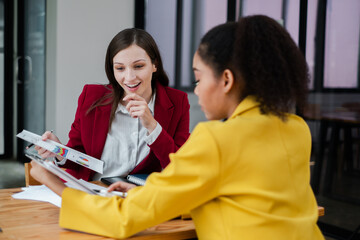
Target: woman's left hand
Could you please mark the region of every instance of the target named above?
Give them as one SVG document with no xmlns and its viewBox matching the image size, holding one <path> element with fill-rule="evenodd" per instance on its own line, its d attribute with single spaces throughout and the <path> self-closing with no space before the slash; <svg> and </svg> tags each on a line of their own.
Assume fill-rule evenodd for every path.
<svg viewBox="0 0 360 240">
<path fill-rule="evenodd" d="M 136 118 L 140 118 L 141 124 L 148 130 L 149 134 L 156 128 L 157 122 L 154 118 L 148 106 L 148 104 L 145 99 L 138 95 L 134 93 L 128 95 L 122 100 L 126 102 L 127 102 L 126 108 L 130 114 L 131 117 Z"/>
</svg>

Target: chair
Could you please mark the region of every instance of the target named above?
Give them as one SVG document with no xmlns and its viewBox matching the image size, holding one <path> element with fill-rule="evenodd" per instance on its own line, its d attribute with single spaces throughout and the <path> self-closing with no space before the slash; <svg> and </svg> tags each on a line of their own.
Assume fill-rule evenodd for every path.
<svg viewBox="0 0 360 240">
<path fill-rule="evenodd" d="M 349 168 L 351 169 L 354 167 L 358 169 L 360 169 L 360 124 L 356 123 L 349 127 L 348 131 L 347 136 L 345 136 L 350 143 L 350 144 L 353 144 L 357 147 L 353 150 L 356 150 L 353 159 L 347 159 L 348 161 Z M 346 102 L 342 104 L 342 107 L 346 109 L 348 111 L 353 112 L 359 116 L 360 114 L 360 102 Z M 351 146 L 349 150 L 352 151 L 352 145 Z M 352 154 L 349 156 L 352 157 Z"/>
<path fill-rule="evenodd" d="M 30 163 L 24 163 L 25 173 L 25 183 L 27 188 L 30 185 L 42 185 L 41 183 L 36 180 L 30 175 L 31 165 Z"/>
</svg>

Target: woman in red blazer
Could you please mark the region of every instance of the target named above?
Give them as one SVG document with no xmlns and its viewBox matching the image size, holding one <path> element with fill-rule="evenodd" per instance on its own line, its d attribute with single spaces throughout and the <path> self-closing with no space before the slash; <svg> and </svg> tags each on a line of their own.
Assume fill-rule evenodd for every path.
<svg viewBox="0 0 360 240">
<path fill-rule="evenodd" d="M 78 100 L 78 105 L 74 121 L 69 132 L 69 140 L 67 146 L 99 159 L 105 155 L 110 156 L 103 151 L 109 151 L 109 147 L 105 149 L 105 144 L 111 133 L 120 129 L 121 123 L 126 119 L 120 118 L 118 113 L 120 109 L 131 117 L 129 121 L 140 121 L 142 129 L 147 131 L 146 135 L 156 134 L 151 144 L 146 144 L 149 148 L 147 156 L 139 161 L 137 165 L 129 168 L 126 174 L 159 172 L 169 164 L 169 154 L 175 152 L 187 139 L 189 135 L 189 110 L 190 106 L 187 97 L 187 93 L 168 87 L 169 80 L 163 68 L 161 57 L 157 46 L 153 38 L 146 31 L 138 29 L 125 29 L 117 34 L 110 43 L 107 50 L 105 62 L 105 69 L 109 81 L 109 85 L 85 85 L 83 90 Z M 66 161 L 63 167 L 67 168 L 67 171 L 77 178 L 87 180 L 93 180 L 95 172 L 71 161 Z M 60 142 L 58 138 L 51 132 L 45 132 L 42 138 Z M 43 158 L 55 155 L 41 148 L 35 147 Z M 138 147 L 144 145 L 144 139 L 139 139 Z M 153 100 L 153 111 L 148 107 Z M 106 169 L 107 163 L 104 159 L 104 168 Z M 123 162 L 119 162 L 118 166 L 120 167 Z M 127 141 L 123 141 L 126 147 Z M 112 168 L 115 160 L 112 160 Z"/>
</svg>

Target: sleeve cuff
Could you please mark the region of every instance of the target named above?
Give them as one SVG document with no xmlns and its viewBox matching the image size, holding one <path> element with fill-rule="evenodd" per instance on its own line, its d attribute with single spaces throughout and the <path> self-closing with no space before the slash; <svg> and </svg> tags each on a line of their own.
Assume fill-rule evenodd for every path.
<svg viewBox="0 0 360 240">
<path fill-rule="evenodd" d="M 162 128 L 160 124 L 158 122 L 156 126 L 156 128 L 152 131 L 153 132 L 145 137 L 145 143 L 146 141 L 147 145 L 149 145 L 153 144 L 158 137 L 162 131 Z"/>
</svg>

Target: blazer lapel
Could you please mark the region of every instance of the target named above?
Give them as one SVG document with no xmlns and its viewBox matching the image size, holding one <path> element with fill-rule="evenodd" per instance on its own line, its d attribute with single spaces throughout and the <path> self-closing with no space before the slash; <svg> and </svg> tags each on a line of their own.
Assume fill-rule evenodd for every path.
<svg viewBox="0 0 360 240">
<path fill-rule="evenodd" d="M 101 106 L 96 108 L 95 110 L 93 135 L 92 139 L 91 148 L 93 152 L 93 156 L 99 159 L 100 159 L 105 143 L 106 140 L 109 127 L 109 122 L 111 111 L 112 104 L 107 104 L 107 105 Z"/>
<path fill-rule="evenodd" d="M 168 96 L 164 86 L 160 85 L 162 84 L 157 83 L 156 88 L 156 97 L 154 111 L 154 117 L 156 121 L 158 121 L 164 130 L 167 130 L 171 121 L 174 109 L 174 107 Z"/>
</svg>

